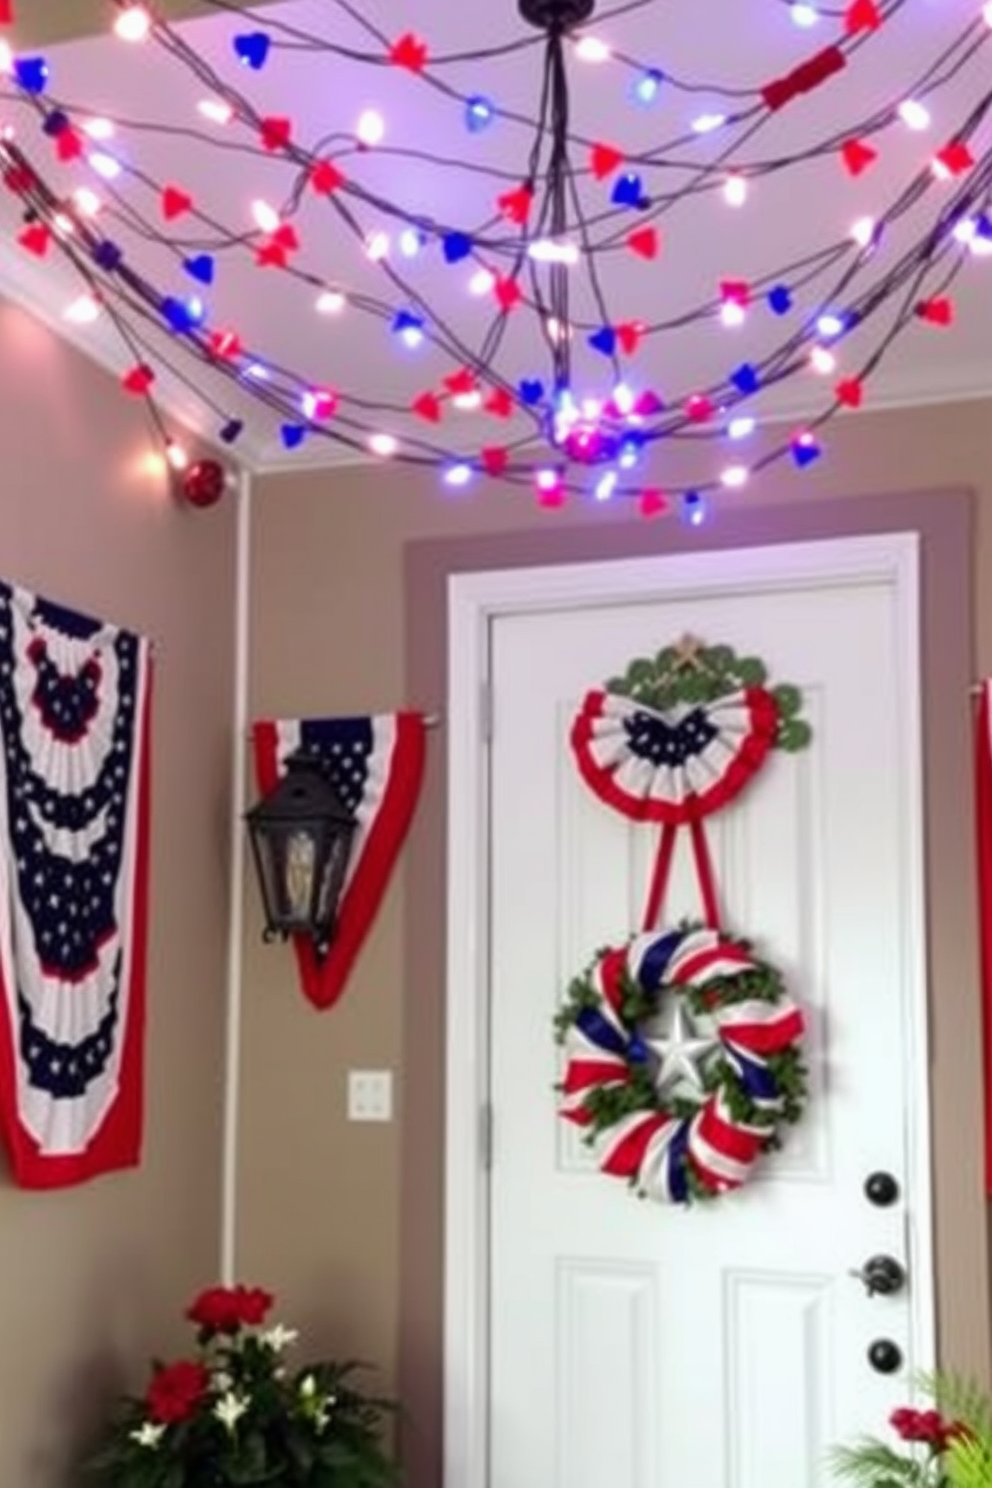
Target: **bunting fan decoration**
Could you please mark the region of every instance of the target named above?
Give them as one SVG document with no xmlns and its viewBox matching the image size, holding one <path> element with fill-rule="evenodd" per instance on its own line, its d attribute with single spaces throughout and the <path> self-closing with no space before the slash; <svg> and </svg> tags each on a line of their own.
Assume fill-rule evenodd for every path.
<svg viewBox="0 0 992 1488">
<path fill-rule="evenodd" d="M 150 645 L 137 635 L 70 611 L 17 587 L 0 583 L 0 1090 L 0 1119 L 15 1181 L 24 1187 L 53 1189 L 138 1163 L 141 1151 L 149 835 Z"/>
<path fill-rule="evenodd" d="M 322 760 L 330 782 L 355 821 L 355 834 L 337 914 L 336 929 L 326 954 L 321 956 L 308 936 L 296 935 L 294 941 L 303 992 L 318 1009 L 330 1008 L 339 998 L 381 903 L 413 817 L 422 782 L 425 758 L 425 719 L 420 713 L 401 712 L 369 716 L 306 720 L 258 721 L 253 729 L 257 782 L 264 795 L 272 791 L 285 771 L 287 758 L 301 750 Z"/>
<path fill-rule="evenodd" d="M 761 769 L 773 748 L 800 750 L 811 740 L 798 690 L 790 685 L 768 688 L 764 663 L 687 637 L 676 646 L 632 663 L 626 674 L 587 694 L 572 725 L 571 746 L 580 774 L 599 799 L 632 821 L 659 823 L 660 834 L 641 930 L 620 945 L 604 948 L 571 984 L 556 1020 L 556 1033 L 566 1052 L 559 1115 L 584 1129 L 604 1174 L 625 1179 L 642 1197 L 683 1204 L 742 1187 L 763 1153 L 780 1144 L 782 1127 L 800 1119 L 807 1094 L 801 1047 L 804 1019 L 774 967 L 721 927 L 718 894 L 703 827 L 704 817 L 732 801 Z M 660 925 L 677 835 L 688 829 L 705 924 Z"/>
</svg>

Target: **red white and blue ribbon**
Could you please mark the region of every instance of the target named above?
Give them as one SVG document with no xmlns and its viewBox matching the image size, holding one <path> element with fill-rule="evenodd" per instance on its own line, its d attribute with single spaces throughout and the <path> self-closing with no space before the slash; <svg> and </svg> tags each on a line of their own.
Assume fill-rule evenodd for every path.
<svg viewBox="0 0 992 1488">
<path fill-rule="evenodd" d="M 141 1151 L 149 835 L 150 645 L 139 636 L 48 602 L 25 590 L 0 583 L 0 1123 L 15 1182 L 25 1187 L 48 1188 L 74 1184 L 138 1162 Z"/>
<path fill-rule="evenodd" d="M 775 742 L 780 715 L 774 696 L 761 686 L 739 689 L 713 701 L 662 713 L 634 699 L 599 689 L 588 692 L 572 725 L 571 744 L 580 773 L 593 792 L 605 803 L 633 820 L 678 826 L 697 821 L 731 801 L 759 769 Z"/>
<path fill-rule="evenodd" d="M 308 936 L 293 937 L 304 993 L 317 1008 L 328 1008 L 338 1000 L 381 903 L 413 817 L 422 782 L 425 758 L 425 725 L 423 715 L 411 711 L 369 716 L 305 720 L 260 721 L 253 728 L 258 786 L 265 795 L 277 785 L 289 755 L 302 748 L 323 758 L 330 781 L 357 824 L 333 937 L 325 958 L 319 958 Z"/>
<path fill-rule="evenodd" d="M 626 1084 L 643 1057 L 639 1030 L 623 1016 L 622 982 L 625 974 L 647 994 L 683 995 L 690 987 L 701 992 L 732 1080 L 756 1111 L 772 1118 L 782 1108 L 782 1097 L 768 1058 L 795 1046 L 803 1034 L 803 1013 L 789 998 L 729 1001 L 725 993 L 737 978 L 760 967 L 747 948 L 712 928 L 693 928 L 638 935 L 623 947 L 608 949 L 598 956 L 590 975 L 596 1003 L 581 1010 L 566 1034 L 566 1061 L 560 1115 L 583 1127 L 594 1121 L 588 1102 L 591 1091 Z M 774 1133 L 774 1126 L 754 1124 L 733 1117 L 722 1089 L 708 1095 L 692 1116 L 678 1116 L 659 1099 L 658 1105 L 633 1112 L 602 1132 L 595 1143 L 601 1171 L 628 1180 L 644 1195 L 662 1202 L 688 1203 L 691 1197 L 689 1174 L 713 1194 L 742 1186 Z"/>
</svg>

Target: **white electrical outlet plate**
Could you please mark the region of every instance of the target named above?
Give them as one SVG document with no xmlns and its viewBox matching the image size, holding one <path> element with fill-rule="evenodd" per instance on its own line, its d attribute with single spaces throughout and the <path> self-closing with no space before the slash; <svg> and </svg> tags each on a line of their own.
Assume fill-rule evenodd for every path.
<svg viewBox="0 0 992 1488">
<path fill-rule="evenodd" d="M 351 1070 L 348 1074 L 347 1103 L 348 1119 L 352 1121 L 379 1122 L 388 1122 L 392 1120 L 392 1072 L 388 1070 Z"/>
</svg>

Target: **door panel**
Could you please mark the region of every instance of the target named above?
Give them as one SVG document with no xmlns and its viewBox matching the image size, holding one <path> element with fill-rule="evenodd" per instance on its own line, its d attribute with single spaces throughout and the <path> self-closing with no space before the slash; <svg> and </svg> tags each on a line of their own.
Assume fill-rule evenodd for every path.
<svg viewBox="0 0 992 1488">
<path fill-rule="evenodd" d="M 878 1251 L 907 1260 L 907 1221 L 926 1227 L 930 1216 L 915 1212 L 906 1113 L 914 1011 L 905 1000 L 919 981 L 906 959 L 913 913 L 907 723 L 893 587 L 867 581 L 667 598 L 626 603 L 498 617 L 491 624 L 492 739 L 490 814 L 490 1074 L 494 1131 L 491 1183 L 490 1488 L 740 1488 L 827 1488 L 825 1453 L 831 1442 L 880 1425 L 918 1365 L 913 1338 L 928 1335 L 913 1288 L 870 1300 L 851 1272 Z M 655 845 L 654 829 L 630 823 L 598 802 L 580 781 L 567 744 L 570 721 L 584 691 L 687 632 L 764 657 L 773 680 L 799 684 L 815 741 L 799 756 L 775 752 L 741 798 L 707 823 L 726 929 L 755 940 L 757 952 L 777 964 L 806 1013 L 810 1098 L 805 1117 L 745 1190 L 687 1211 L 640 1200 L 600 1173 L 580 1134 L 557 1117 L 554 1087 L 562 1069 L 551 1026 L 558 997 L 597 949 L 638 929 Z M 679 847 L 665 922 L 701 914 L 689 855 Z M 863 1180 L 880 1167 L 898 1176 L 902 1201 L 887 1210 L 866 1202 Z M 871 1370 L 865 1352 L 877 1336 L 897 1342 L 906 1362 L 894 1377 Z"/>
</svg>

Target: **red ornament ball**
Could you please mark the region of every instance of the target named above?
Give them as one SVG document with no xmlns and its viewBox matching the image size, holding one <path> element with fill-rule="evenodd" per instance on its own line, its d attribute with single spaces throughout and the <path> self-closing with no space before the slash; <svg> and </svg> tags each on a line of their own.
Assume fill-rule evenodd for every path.
<svg viewBox="0 0 992 1488">
<path fill-rule="evenodd" d="M 182 480 L 182 490 L 184 498 L 191 504 L 199 508 L 209 508 L 220 500 L 226 490 L 227 478 L 223 465 L 215 459 L 207 458 L 195 462 L 184 472 Z"/>
</svg>

